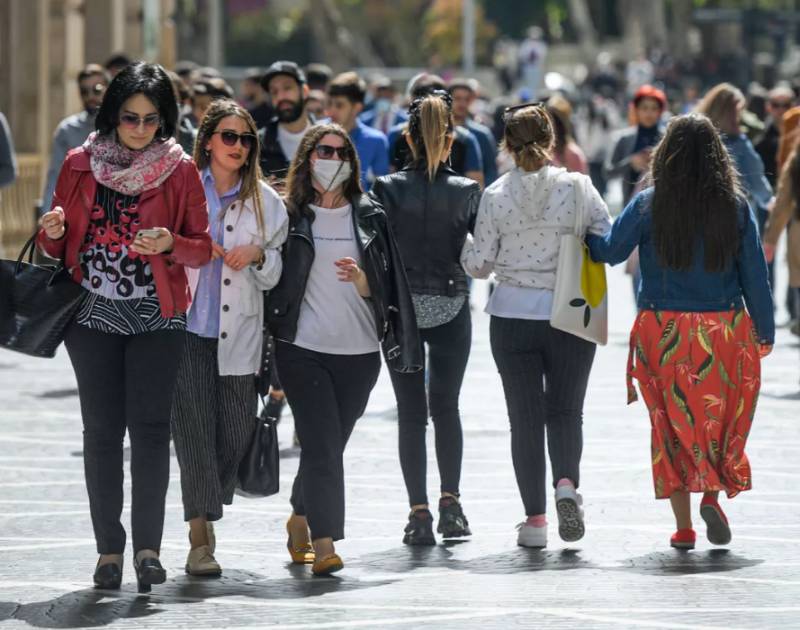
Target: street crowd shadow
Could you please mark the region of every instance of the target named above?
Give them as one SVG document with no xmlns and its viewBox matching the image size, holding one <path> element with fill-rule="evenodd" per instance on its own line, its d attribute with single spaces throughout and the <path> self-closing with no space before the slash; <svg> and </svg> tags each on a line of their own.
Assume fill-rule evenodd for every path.
<svg viewBox="0 0 800 630">
<path fill-rule="evenodd" d="M 765 560 L 746 558 L 736 554 L 727 549 L 711 549 L 704 552 L 686 551 L 679 550 L 658 552 L 647 554 L 622 561 L 622 566 L 611 570 L 640 573 L 644 575 L 669 576 L 728 572 L 760 565 Z"/>
<path fill-rule="evenodd" d="M 216 598 L 243 597 L 258 600 L 284 600 L 312 598 L 336 592 L 340 593 L 389 585 L 397 581 L 388 579 L 363 581 L 346 576 L 325 578 L 312 576 L 310 567 L 289 565 L 288 576 L 276 578 L 242 570 L 226 570 L 221 577 L 213 579 L 179 575 L 159 586 L 155 586 L 150 594 L 137 594 L 134 582 L 123 583 L 122 589 L 102 591 L 90 588 L 63 594 L 53 599 L 25 604 L 10 602 L 0 602 L 0 621 L 22 621 L 33 627 L 50 628 L 77 628 L 106 626 L 123 619 L 142 619 L 166 611 L 161 607 L 164 603 L 189 605 L 207 602 Z"/>
<path fill-rule="evenodd" d="M 578 549 L 552 550 L 521 548 L 496 554 L 467 559 L 457 559 L 450 550 L 452 541 L 445 544 L 428 547 L 406 547 L 403 552 L 394 553 L 385 551 L 361 556 L 351 564 L 360 568 L 396 573 L 404 573 L 419 569 L 442 568 L 479 574 L 510 574 L 540 571 L 556 571 L 598 568 L 594 564 L 582 558 Z"/>
<path fill-rule="evenodd" d="M 145 598 L 120 597 L 120 591 L 101 591 L 89 588 L 64 594 L 53 599 L 25 604 L 9 602 L 0 602 L 0 621 L 22 621 L 33 627 L 48 628 L 75 628 L 98 627 L 109 625 L 121 619 L 142 619 L 163 612 Z"/>
</svg>

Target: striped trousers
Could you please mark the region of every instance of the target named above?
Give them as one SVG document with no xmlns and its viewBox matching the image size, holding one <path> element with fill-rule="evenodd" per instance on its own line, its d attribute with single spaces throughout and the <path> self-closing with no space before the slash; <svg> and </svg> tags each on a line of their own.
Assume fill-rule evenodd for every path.
<svg viewBox="0 0 800 630">
<path fill-rule="evenodd" d="M 201 517 L 213 522 L 223 516 L 223 506 L 232 503 L 239 465 L 248 447 L 256 425 L 257 401 L 254 376 L 220 376 L 217 358 L 218 341 L 187 333 L 185 350 L 179 369 L 171 416 L 172 435 L 181 472 L 181 484 L 185 521 Z"/>
</svg>

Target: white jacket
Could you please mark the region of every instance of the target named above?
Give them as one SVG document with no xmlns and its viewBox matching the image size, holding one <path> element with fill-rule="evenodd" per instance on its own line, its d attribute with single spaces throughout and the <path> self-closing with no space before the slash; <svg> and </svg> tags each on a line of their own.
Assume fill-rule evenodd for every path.
<svg viewBox="0 0 800 630">
<path fill-rule="evenodd" d="M 610 231 L 611 221 L 606 204 L 591 183 L 590 178 L 579 173 L 570 173 L 561 167 L 546 166 L 537 171 L 528 172 L 516 167 L 501 177 L 484 191 L 478 211 L 474 236 L 466 242 L 462 251 L 461 262 L 467 273 L 476 278 L 487 278 L 493 271 L 498 282 L 513 286 L 553 290 L 560 246 L 560 237 L 574 230 L 578 198 L 583 199 L 585 224 L 580 232 L 602 235 Z M 576 186 L 583 186 L 583 192 L 576 193 Z"/>
<path fill-rule="evenodd" d="M 288 217 L 285 206 L 279 195 L 263 181 L 260 186 L 264 206 L 259 209 L 263 217 L 265 229 L 263 236 L 258 227 L 253 200 L 237 201 L 226 210 L 225 227 L 222 246 L 227 250 L 241 245 L 256 244 L 264 249 L 265 261 L 260 266 L 249 265 L 238 272 L 223 264 L 219 320 L 220 332 L 218 348 L 219 376 L 255 374 L 259 370 L 263 340 L 263 291 L 273 288 L 279 280 L 282 270 L 280 248 L 286 240 L 288 232 Z M 186 268 L 190 291 L 194 297 L 199 279 L 199 270 Z M 228 231 L 227 226 L 232 226 L 234 230 Z"/>
</svg>

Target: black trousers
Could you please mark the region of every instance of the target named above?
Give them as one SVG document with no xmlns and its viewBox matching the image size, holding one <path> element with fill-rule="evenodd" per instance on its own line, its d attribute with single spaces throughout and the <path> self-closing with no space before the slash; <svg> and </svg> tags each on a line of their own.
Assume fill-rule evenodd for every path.
<svg viewBox="0 0 800 630">
<path fill-rule="evenodd" d="M 223 507 L 232 503 L 239 465 L 247 450 L 254 432 L 257 409 L 257 398 L 254 375 L 220 376 L 218 362 L 218 340 L 187 333 L 185 350 L 178 374 L 172 412 L 172 432 L 177 458 L 180 466 L 184 521 L 200 517 L 213 521 L 222 519 Z"/>
<path fill-rule="evenodd" d="M 165 500 L 169 479 L 170 439 L 170 411 L 177 370 L 183 349 L 185 332 L 171 330 L 132 335 L 107 334 L 73 323 L 67 331 L 65 342 L 77 379 L 83 423 L 84 468 L 98 554 L 122 554 L 126 545 L 126 532 L 120 521 L 123 504 L 123 439 L 127 428 L 131 441 L 132 529 L 134 554 L 143 549 L 160 550 L 164 522 Z"/>
<path fill-rule="evenodd" d="M 459 314 L 447 324 L 419 331 L 423 353 L 427 344 L 427 369 L 428 385 L 426 393 L 426 372 L 400 373 L 390 370 L 398 408 L 400 462 L 411 506 L 428 503 L 426 479 L 427 473 L 426 428 L 429 412 L 434 424 L 436 452 L 442 491 L 458 496 L 462 463 L 463 441 L 459 407 L 459 396 L 471 346 L 471 319 L 469 305 L 466 301 Z"/>
<path fill-rule="evenodd" d="M 337 541 L 344 538 L 345 504 L 343 452 L 357 420 L 363 415 L 371 392 L 377 380 L 380 369 L 380 357 L 378 352 L 360 355 L 337 355 L 314 352 L 279 340 L 276 344 L 276 357 L 284 390 L 294 417 L 295 426 L 301 445 L 300 466 L 292 490 L 291 503 L 295 514 L 307 517 L 313 539 L 330 537 Z"/>
<path fill-rule="evenodd" d="M 493 317 L 490 326 L 491 349 L 504 387 L 511 429 L 512 460 L 526 515 L 544 514 L 546 510 L 545 426 L 554 485 L 561 478 L 571 479 L 577 487 L 580 481 L 579 465 L 582 453 L 582 423 L 584 398 L 596 349 L 595 344 L 551 327 L 549 322 Z"/>
</svg>

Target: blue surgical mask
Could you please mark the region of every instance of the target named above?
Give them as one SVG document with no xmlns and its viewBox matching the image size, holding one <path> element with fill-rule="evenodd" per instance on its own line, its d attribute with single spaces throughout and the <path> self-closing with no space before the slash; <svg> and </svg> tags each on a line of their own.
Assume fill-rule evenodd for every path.
<svg viewBox="0 0 800 630">
<path fill-rule="evenodd" d="M 392 105 L 392 101 L 384 98 L 379 98 L 381 99 L 376 99 L 375 104 L 375 111 L 380 114 L 386 113 L 391 110 Z"/>
</svg>

